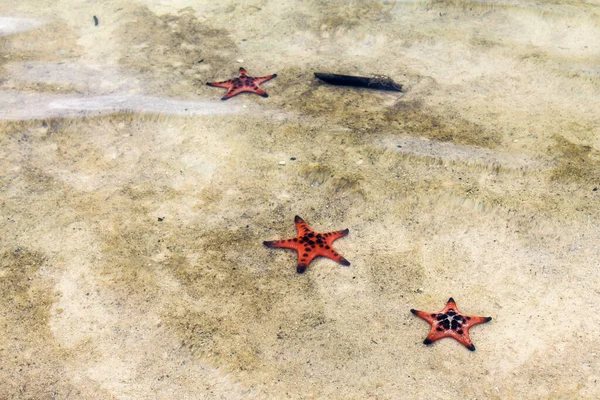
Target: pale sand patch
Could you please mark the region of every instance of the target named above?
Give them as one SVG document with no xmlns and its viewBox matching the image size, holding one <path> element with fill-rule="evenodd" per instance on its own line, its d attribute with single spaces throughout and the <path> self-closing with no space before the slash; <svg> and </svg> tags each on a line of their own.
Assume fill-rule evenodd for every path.
<svg viewBox="0 0 600 400">
<path fill-rule="evenodd" d="M 395 149 L 400 153 L 439 160 L 447 163 L 460 162 L 468 164 L 486 166 L 490 168 L 504 168 L 522 170 L 530 170 L 549 169 L 551 165 L 545 165 L 541 162 L 530 157 L 524 154 L 501 152 L 473 146 L 457 145 L 451 143 L 437 142 L 422 138 L 396 138 L 384 140 L 384 146 L 388 149 Z"/>
<path fill-rule="evenodd" d="M 139 112 L 156 113 L 170 115 L 209 115 L 234 114 L 246 111 L 240 105 L 226 106 L 220 102 L 212 101 L 188 101 L 140 95 L 125 95 L 121 94 L 100 96 L 78 96 L 68 95 L 24 93 L 13 91 L 0 91 L 0 100 L 5 104 L 0 113 L 0 119 L 13 120 L 45 119 L 52 118 L 74 118 L 98 114 L 110 114 L 122 112 Z"/>
<path fill-rule="evenodd" d="M 40 20 L 30 18 L 8 17 L 0 17 L 0 36 L 4 35 L 8 35 L 28 30 L 33 29 L 44 23 Z"/>
</svg>

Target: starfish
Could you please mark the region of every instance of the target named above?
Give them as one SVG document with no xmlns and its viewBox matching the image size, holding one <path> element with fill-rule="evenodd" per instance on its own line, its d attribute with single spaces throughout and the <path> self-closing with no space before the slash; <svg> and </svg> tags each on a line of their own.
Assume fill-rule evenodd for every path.
<svg viewBox="0 0 600 400">
<path fill-rule="evenodd" d="M 219 87 L 228 89 L 226 93 L 221 100 L 226 100 L 242 92 L 248 92 L 255 93 L 263 97 L 268 97 L 267 93 L 259 87 L 259 85 L 273 78 L 277 77 L 277 74 L 273 74 L 265 77 L 254 77 L 248 76 L 246 70 L 243 68 L 239 68 L 239 77 L 231 80 L 218 82 L 211 82 L 207 83 L 208 86 Z"/>
<path fill-rule="evenodd" d="M 301 217 L 295 215 L 295 223 L 298 233 L 296 238 L 272 241 L 264 241 L 263 243 L 266 247 L 273 248 L 286 248 L 295 250 L 298 254 L 297 272 L 300 274 L 305 272 L 308 266 L 313 259 L 319 256 L 326 257 L 339 263 L 345 266 L 351 266 L 349 262 L 332 248 L 332 243 L 336 240 L 349 234 L 349 229 L 325 233 L 314 232 Z"/>
<path fill-rule="evenodd" d="M 453 338 L 465 346 L 469 351 L 475 351 L 475 347 L 472 343 L 469 334 L 469 329 L 473 326 L 483 323 L 489 322 L 492 318 L 461 314 L 459 311 L 453 298 L 450 298 L 447 303 L 444 309 L 438 313 L 431 313 L 410 309 L 412 313 L 428 322 L 431 326 L 431 330 L 423 343 L 428 345 L 442 338 L 449 337 Z"/>
</svg>

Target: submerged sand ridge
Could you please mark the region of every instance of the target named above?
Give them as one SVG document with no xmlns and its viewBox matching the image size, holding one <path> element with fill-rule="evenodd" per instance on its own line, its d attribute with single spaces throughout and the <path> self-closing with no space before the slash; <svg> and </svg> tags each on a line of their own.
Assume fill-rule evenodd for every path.
<svg viewBox="0 0 600 400">
<path fill-rule="evenodd" d="M 116 1 L 93 7 L 67 1 L 48 6 L 11 2 L 0 5 L 0 153 L 0 218 L 3 228 L 0 269 L 0 398 L 345 398 L 598 398 L 598 348 L 592 314 L 599 295 L 598 255 L 599 125 L 597 10 L 589 4 L 453 2 L 186 2 L 168 3 Z M 325 258 L 313 261 L 304 275 L 296 275 L 296 253 L 264 249 L 262 241 L 294 237 L 293 215 L 299 215 L 320 232 L 348 228 L 351 234 L 335 242 L 335 249 L 353 264 L 346 269 Z M 449 338 L 424 347 L 428 326 L 408 310 L 439 310 L 451 296 L 465 313 L 494 317 L 469 332 L 477 349 L 473 354 Z M 387 74 L 407 88 L 400 94 L 326 86 L 311 78 L 315 70 L 360 75 Z M 240 65 L 259 76 L 276 72 L 279 77 L 265 85 L 269 98 L 243 94 L 223 102 L 221 92 L 203 84 L 235 76 Z"/>
</svg>

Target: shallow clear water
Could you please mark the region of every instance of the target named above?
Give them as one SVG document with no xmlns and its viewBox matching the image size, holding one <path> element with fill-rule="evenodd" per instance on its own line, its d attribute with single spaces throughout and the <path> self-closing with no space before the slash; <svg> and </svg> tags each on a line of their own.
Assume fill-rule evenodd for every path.
<svg viewBox="0 0 600 400">
<path fill-rule="evenodd" d="M 249 1 L 113 1 L 96 3 L 7 0 L 0 5 L 0 219 L 2 223 L 0 277 L 0 398 L 152 399 L 157 398 L 457 398 L 598 398 L 598 351 L 593 311 L 600 295 L 598 271 L 600 51 L 599 7 L 591 2 Z M 299 215 L 318 233 L 349 229 L 349 235 L 334 242 L 335 250 L 352 264 L 347 268 L 323 257 L 313 261 L 304 274 L 296 274 L 296 253 L 264 247 L 262 242 L 295 237 L 294 216 Z M 430 326 L 410 313 L 410 308 L 438 313 L 452 296 L 462 312 L 494 318 L 471 330 L 475 353 L 450 338 L 423 346 Z M 314 72 L 367 76 L 385 75 L 404 86 L 403 93 L 333 86 L 314 79 Z M 236 78 L 241 66 L 252 76 L 279 75 L 261 85 L 270 97 L 246 93 L 221 102 L 226 90 L 205 84 Z"/>
</svg>

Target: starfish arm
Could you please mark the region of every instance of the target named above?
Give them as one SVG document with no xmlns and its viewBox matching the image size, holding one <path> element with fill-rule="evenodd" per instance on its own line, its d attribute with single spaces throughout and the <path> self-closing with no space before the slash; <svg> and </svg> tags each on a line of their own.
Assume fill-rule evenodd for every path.
<svg viewBox="0 0 600 400">
<path fill-rule="evenodd" d="M 444 335 L 445 331 L 444 333 L 437 332 L 436 330 L 432 329 L 431 329 L 425 340 L 424 339 L 423 344 L 427 345 L 431 344 L 444 337 L 448 337 L 448 335 Z"/>
<path fill-rule="evenodd" d="M 222 100 L 226 100 L 242 92 L 247 91 L 242 87 L 238 87 L 234 86 L 230 88 L 229 88 L 225 95 L 220 99 Z"/>
<path fill-rule="evenodd" d="M 442 311 L 440 312 L 442 313 L 446 313 L 449 311 L 454 311 L 457 313 L 459 313 L 455 300 L 451 297 L 448 301 L 446 305 Z"/>
<path fill-rule="evenodd" d="M 270 75 L 262 77 L 255 77 L 254 79 L 255 83 L 259 85 L 276 77 L 277 77 L 277 74 L 274 74 Z"/>
<path fill-rule="evenodd" d="M 267 93 L 262 89 L 260 87 L 256 86 L 251 89 L 252 92 L 266 98 L 267 97 L 269 97 Z"/>
<path fill-rule="evenodd" d="M 297 266 L 297 273 L 299 274 L 303 274 L 306 270 L 308 265 L 305 263 L 303 263 L 299 262 Z"/>
<path fill-rule="evenodd" d="M 296 215 L 294 220 L 296 228 L 298 232 L 299 236 L 303 236 L 307 233 L 312 231 L 306 222 L 300 217 Z"/>
<path fill-rule="evenodd" d="M 285 248 L 295 250 L 299 252 L 299 247 L 300 247 L 297 242 L 292 239 L 283 239 L 285 240 L 265 241 L 264 240 L 263 245 L 269 248 Z"/>
<path fill-rule="evenodd" d="M 454 312 L 462 315 L 465 319 L 465 325 L 468 325 L 470 327 L 479 324 L 491 321 L 493 319 L 490 317 L 485 317 L 461 314 L 457 307 L 455 302 L 453 298 L 450 298 L 447 303 L 444 309 L 440 313 L 446 313 L 454 311 Z"/>
<path fill-rule="evenodd" d="M 475 347 L 472 342 L 469 335 L 468 328 L 463 327 L 464 329 L 462 334 L 458 333 L 454 331 L 448 331 L 446 337 L 451 337 L 458 341 L 460 343 L 464 345 L 467 349 L 471 351 L 475 351 Z"/>
<path fill-rule="evenodd" d="M 230 80 L 226 81 L 214 82 L 208 82 L 206 85 L 213 87 L 219 87 L 229 89 L 233 87 L 233 82 Z"/>
<path fill-rule="evenodd" d="M 305 272 L 308 266 L 317 255 L 313 253 L 311 253 L 303 252 L 302 250 L 298 250 L 298 256 L 297 273 L 301 274 Z"/>
<path fill-rule="evenodd" d="M 463 316 L 466 320 L 463 326 L 463 334 L 459 334 L 455 332 L 452 332 L 456 335 L 455 339 L 465 346 L 471 351 L 475 351 L 475 347 L 472 343 L 469 333 L 469 329 L 473 326 L 478 324 L 485 323 L 491 321 L 492 317 L 485 317 L 464 315 Z"/>
<path fill-rule="evenodd" d="M 452 330 L 439 330 L 433 326 L 423 343 L 427 345 L 431 344 L 435 342 L 440 339 L 448 337 L 452 338 L 456 340 L 460 343 L 464 345 L 467 349 L 471 351 L 475 351 L 475 347 L 472 342 L 469 335 L 468 330 L 465 329 L 462 333 L 458 333 Z"/>
<path fill-rule="evenodd" d="M 330 246 L 325 246 L 327 247 L 319 248 L 315 249 L 318 256 L 322 256 L 330 259 L 337 262 L 338 263 L 345 266 L 350 266 L 350 262 L 338 253 L 332 248 L 327 248 Z"/>
<path fill-rule="evenodd" d="M 426 321 L 431 325 L 432 325 L 434 321 L 435 321 L 438 314 L 436 313 L 428 313 L 424 311 L 414 310 L 416 309 L 410 309 L 411 313 Z"/>
<path fill-rule="evenodd" d="M 470 316 L 472 315 L 463 315 L 466 320 L 466 321 L 464 325 L 468 328 L 467 329 L 474 326 L 479 324 L 488 322 L 492 320 L 492 317 Z"/>
<path fill-rule="evenodd" d="M 248 86 L 244 85 L 239 86 L 234 84 L 232 88 L 231 87 L 223 97 L 222 100 L 226 100 L 241 93 L 245 92 L 249 92 L 258 94 L 262 96 L 263 97 L 268 97 L 268 95 L 261 89 L 257 87 Z"/>
<path fill-rule="evenodd" d="M 341 256 L 338 257 L 340 258 L 336 260 L 338 263 L 344 266 L 350 266 L 351 264 L 348 260 Z"/>
<path fill-rule="evenodd" d="M 326 242 L 330 245 L 336 240 L 343 237 L 347 236 L 349 233 L 349 229 L 345 229 L 339 231 L 324 233 L 323 235 L 325 239 Z"/>
<path fill-rule="evenodd" d="M 247 71 L 242 67 L 240 67 L 239 72 L 239 76 L 247 76 Z"/>
</svg>

